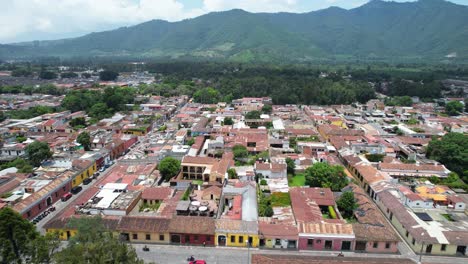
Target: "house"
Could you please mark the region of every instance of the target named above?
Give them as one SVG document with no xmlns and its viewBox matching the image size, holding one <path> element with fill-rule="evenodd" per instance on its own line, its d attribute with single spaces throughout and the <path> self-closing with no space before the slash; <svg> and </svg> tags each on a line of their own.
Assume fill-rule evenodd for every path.
<svg viewBox="0 0 468 264">
<path fill-rule="evenodd" d="M 169 227 L 170 239 L 170 243 L 177 244 L 183 244 L 206 245 L 215 245 L 214 239 L 215 235 L 215 220 L 209 217 L 187 216 L 174 216 L 170 221 Z"/>
<path fill-rule="evenodd" d="M 444 165 L 424 164 L 407 164 L 385 163 L 379 163 L 379 169 L 384 172 L 388 173 L 391 177 L 396 178 L 404 178 L 423 177 L 427 177 L 436 176 L 442 178 L 446 178 L 450 172 Z"/>
<path fill-rule="evenodd" d="M 185 179 L 201 180 L 207 182 L 217 182 L 221 183 L 226 177 L 227 171 L 234 163 L 232 159 L 232 154 L 225 153 L 220 161 L 214 158 L 206 157 L 202 157 L 184 156 L 181 163 L 182 171 L 181 176 Z"/>
<path fill-rule="evenodd" d="M 375 204 L 366 194 L 362 188 L 354 184 L 351 184 L 342 191 L 353 191 L 358 207 L 355 211 L 354 215 L 358 222 L 352 224 L 353 230 L 356 238 L 355 247 L 355 251 L 361 252 L 378 253 L 398 253 L 398 244 L 400 240 L 398 236 Z"/>
<path fill-rule="evenodd" d="M 174 189 L 173 189 L 169 187 L 148 187 L 148 188 L 143 189 L 141 198 L 144 204 L 154 204 L 161 203 L 163 200 L 168 199 L 174 195 Z"/>
<path fill-rule="evenodd" d="M 117 226 L 116 231 L 120 233 L 120 237 L 123 241 L 127 241 L 135 243 L 163 243 L 168 244 L 170 241 L 169 229 L 170 219 L 159 218 L 140 216 L 123 216 L 120 220 Z"/>
<path fill-rule="evenodd" d="M 298 187 L 294 188 L 290 188 L 290 194 L 293 211 L 296 218 L 299 238 L 298 245 L 299 250 L 353 250 L 355 236 L 351 225 L 342 220 L 336 208 L 334 196 L 329 188 L 315 188 Z"/>
<path fill-rule="evenodd" d="M 285 248 L 292 249 L 297 248 L 298 236 L 298 230 L 296 226 L 283 223 L 275 223 L 264 221 L 260 221 L 258 226 L 259 230 L 259 247 L 270 248 L 276 248 L 281 249 Z"/>
<path fill-rule="evenodd" d="M 228 219 L 218 219 L 215 221 L 216 229 L 216 246 L 246 247 L 258 247 L 259 243 L 258 228 L 258 221 L 248 221 Z"/>
<path fill-rule="evenodd" d="M 261 162 L 257 161 L 255 164 L 255 172 L 258 174 L 262 174 L 264 177 L 272 179 L 285 178 L 287 177 L 287 165 L 284 163 L 271 163 Z"/>
</svg>

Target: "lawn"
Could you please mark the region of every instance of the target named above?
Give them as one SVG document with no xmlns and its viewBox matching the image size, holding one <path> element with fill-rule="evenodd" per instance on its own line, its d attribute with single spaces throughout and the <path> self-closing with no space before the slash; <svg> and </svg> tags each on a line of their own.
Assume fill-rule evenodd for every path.
<svg viewBox="0 0 468 264">
<path fill-rule="evenodd" d="M 289 193 L 272 193 L 270 197 L 271 201 L 271 206 L 276 207 L 283 207 L 290 206 L 291 204 L 290 196 Z"/>
<path fill-rule="evenodd" d="M 289 182 L 289 186 L 292 187 L 305 186 L 305 175 L 303 174 L 298 174 L 294 176 L 287 182 Z"/>
</svg>

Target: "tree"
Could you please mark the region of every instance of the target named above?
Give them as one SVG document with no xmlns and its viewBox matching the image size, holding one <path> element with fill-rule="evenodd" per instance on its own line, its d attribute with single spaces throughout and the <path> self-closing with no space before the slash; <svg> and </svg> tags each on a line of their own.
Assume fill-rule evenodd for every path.
<svg viewBox="0 0 468 264">
<path fill-rule="evenodd" d="M 193 138 L 191 138 L 187 140 L 186 145 L 192 146 L 195 142 L 195 139 Z"/>
<path fill-rule="evenodd" d="M 65 73 L 61 73 L 60 76 L 62 78 L 77 78 L 78 76 L 78 74 L 74 72 L 63 72 Z"/>
<path fill-rule="evenodd" d="M 220 98 L 219 92 L 215 89 L 211 87 L 208 87 L 201 89 L 194 93 L 193 97 L 195 102 L 207 104 L 213 104 L 218 102 Z"/>
<path fill-rule="evenodd" d="M 271 114 L 272 110 L 272 105 L 267 104 L 262 107 L 262 112 L 265 114 Z"/>
<path fill-rule="evenodd" d="M 101 119 L 109 117 L 111 115 L 111 111 L 105 103 L 98 103 L 94 105 L 93 105 L 89 111 L 88 114 L 90 116 L 99 119 Z"/>
<path fill-rule="evenodd" d="M 248 155 L 248 151 L 246 147 L 242 145 L 235 145 L 232 150 L 233 150 L 234 157 L 237 159 L 247 158 L 249 154 Z"/>
<path fill-rule="evenodd" d="M 228 175 L 229 179 L 238 179 L 238 176 L 236 170 L 233 168 L 231 168 L 227 170 Z"/>
<path fill-rule="evenodd" d="M 57 248 L 57 243 L 52 243 L 53 239 L 51 235 L 47 237 L 42 237 L 36 230 L 35 226 L 12 209 L 8 207 L 0 209 L 0 263 L 23 263 L 25 259 L 29 259 L 28 263 L 48 263 L 53 250 Z"/>
<path fill-rule="evenodd" d="M 3 111 L 0 111 L 0 122 L 4 121 L 4 119 L 5 121 L 7 117 L 5 116 Z"/>
<path fill-rule="evenodd" d="M 358 204 L 356 202 L 354 195 L 354 193 L 350 191 L 346 191 L 344 192 L 343 192 L 339 199 L 337 201 L 337 205 L 339 209 L 343 213 L 345 217 L 352 217 L 353 215 L 354 210 L 358 208 Z"/>
<path fill-rule="evenodd" d="M 89 133 L 85 131 L 85 132 L 80 133 L 77 138 L 77 142 L 81 145 L 83 146 L 86 151 L 89 151 L 91 147 L 91 141 Z"/>
<path fill-rule="evenodd" d="M 52 153 L 49 146 L 46 142 L 36 141 L 27 146 L 25 150 L 27 158 L 31 163 L 33 165 L 37 167 L 40 166 L 43 161 L 48 159 L 52 157 Z"/>
<path fill-rule="evenodd" d="M 40 78 L 43 79 L 49 80 L 54 79 L 58 78 L 57 77 L 57 74 L 55 72 L 49 71 L 41 71 L 39 75 Z"/>
<path fill-rule="evenodd" d="M 453 116 L 459 115 L 459 114 L 463 112 L 464 107 L 462 103 L 458 101 L 452 101 L 448 103 L 447 103 L 445 107 L 445 110 L 448 115 Z"/>
<path fill-rule="evenodd" d="M 166 157 L 159 163 L 158 167 L 158 171 L 159 170 L 162 177 L 167 181 L 171 179 L 172 177 L 176 176 L 180 169 L 180 161 L 174 158 L 170 157 Z"/>
<path fill-rule="evenodd" d="M 261 113 L 260 111 L 255 110 L 253 111 L 248 112 L 245 116 L 245 119 L 260 119 Z"/>
<path fill-rule="evenodd" d="M 71 238 L 67 246 L 61 251 L 54 255 L 54 259 L 56 263 L 73 263 L 77 264 L 98 263 L 117 263 L 140 264 L 144 264 L 143 260 L 139 259 L 134 248 L 132 246 L 122 242 L 110 231 L 105 228 L 103 221 L 100 217 L 80 217 L 80 218 L 72 218 L 68 224 L 69 228 L 77 230 L 76 235 Z"/>
<path fill-rule="evenodd" d="M 311 187 L 316 187 L 329 188 L 333 191 L 338 191 L 342 189 L 348 182 L 346 175 L 342 166 L 338 165 L 330 165 L 327 163 L 323 163 L 319 162 L 306 169 L 305 174 L 306 181 L 305 183 Z"/>
<path fill-rule="evenodd" d="M 234 122 L 232 118 L 230 117 L 226 117 L 224 120 L 224 125 L 229 125 L 229 126 L 234 124 Z"/>
<path fill-rule="evenodd" d="M 86 121 L 84 117 L 79 117 L 72 119 L 69 124 L 71 125 L 70 126 L 75 128 L 76 127 L 86 127 Z"/>
<path fill-rule="evenodd" d="M 295 175 L 295 164 L 294 160 L 288 157 L 289 158 L 286 158 L 287 169 L 287 173 L 293 175 Z"/>
<path fill-rule="evenodd" d="M 460 175 L 464 175 L 464 173 L 468 168 L 468 136 L 460 133 L 448 133 L 440 139 L 434 139 L 430 141 L 428 146 L 426 150 L 426 156 L 437 161 L 442 163 L 449 169 L 455 172 Z"/>
<path fill-rule="evenodd" d="M 119 75 L 119 73 L 113 71 L 105 70 L 100 72 L 99 73 L 99 77 L 101 81 L 112 81 L 116 80 Z"/>
</svg>

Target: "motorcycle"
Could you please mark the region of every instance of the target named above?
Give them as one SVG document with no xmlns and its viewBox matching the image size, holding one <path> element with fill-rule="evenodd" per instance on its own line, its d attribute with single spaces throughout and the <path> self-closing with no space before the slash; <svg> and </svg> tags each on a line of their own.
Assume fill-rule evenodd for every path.
<svg viewBox="0 0 468 264">
<path fill-rule="evenodd" d="M 187 261 L 195 261 L 195 258 L 193 256 L 189 256 L 191 257 L 187 258 Z"/>
</svg>

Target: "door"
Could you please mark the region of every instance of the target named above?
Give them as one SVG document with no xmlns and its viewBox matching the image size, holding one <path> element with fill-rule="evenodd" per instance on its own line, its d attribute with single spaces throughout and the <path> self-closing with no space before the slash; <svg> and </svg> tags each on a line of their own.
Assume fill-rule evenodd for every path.
<svg viewBox="0 0 468 264">
<path fill-rule="evenodd" d="M 181 242 L 181 240 L 180 235 L 171 235 L 171 243 L 176 243 L 180 244 Z"/>
<path fill-rule="evenodd" d="M 49 196 L 46 201 L 47 207 L 51 205 L 52 205 L 52 197 Z"/>
<path fill-rule="evenodd" d="M 346 251 L 351 250 L 351 241 L 342 241 L 342 243 L 341 250 Z"/>
<path fill-rule="evenodd" d="M 225 246 L 226 244 L 226 236 L 222 235 L 220 236 L 218 236 L 218 245 L 221 246 Z"/>
<path fill-rule="evenodd" d="M 328 240 L 326 240 L 325 243 L 325 249 L 330 250 L 332 249 L 332 241 Z"/>
<path fill-rule="evenodd" d="M 356 243 L 355 250 L 358 251 L 365 251 L 366 249 L 366 244 L 368 244 L 364 241 L 357 241 Z"/>
<path fill-rule="evenodd" d="M 466 251 L 467 247 L 465 246 L 457 246 L 457 255 L 463 255 L 463 257 L 466 253 Z"/>
<path fill-rule="evenodd" d="M 428 244 L 426 248 L 426 253 L 430 254 L 432 251 L 432 244 Z"/>
</svg>

